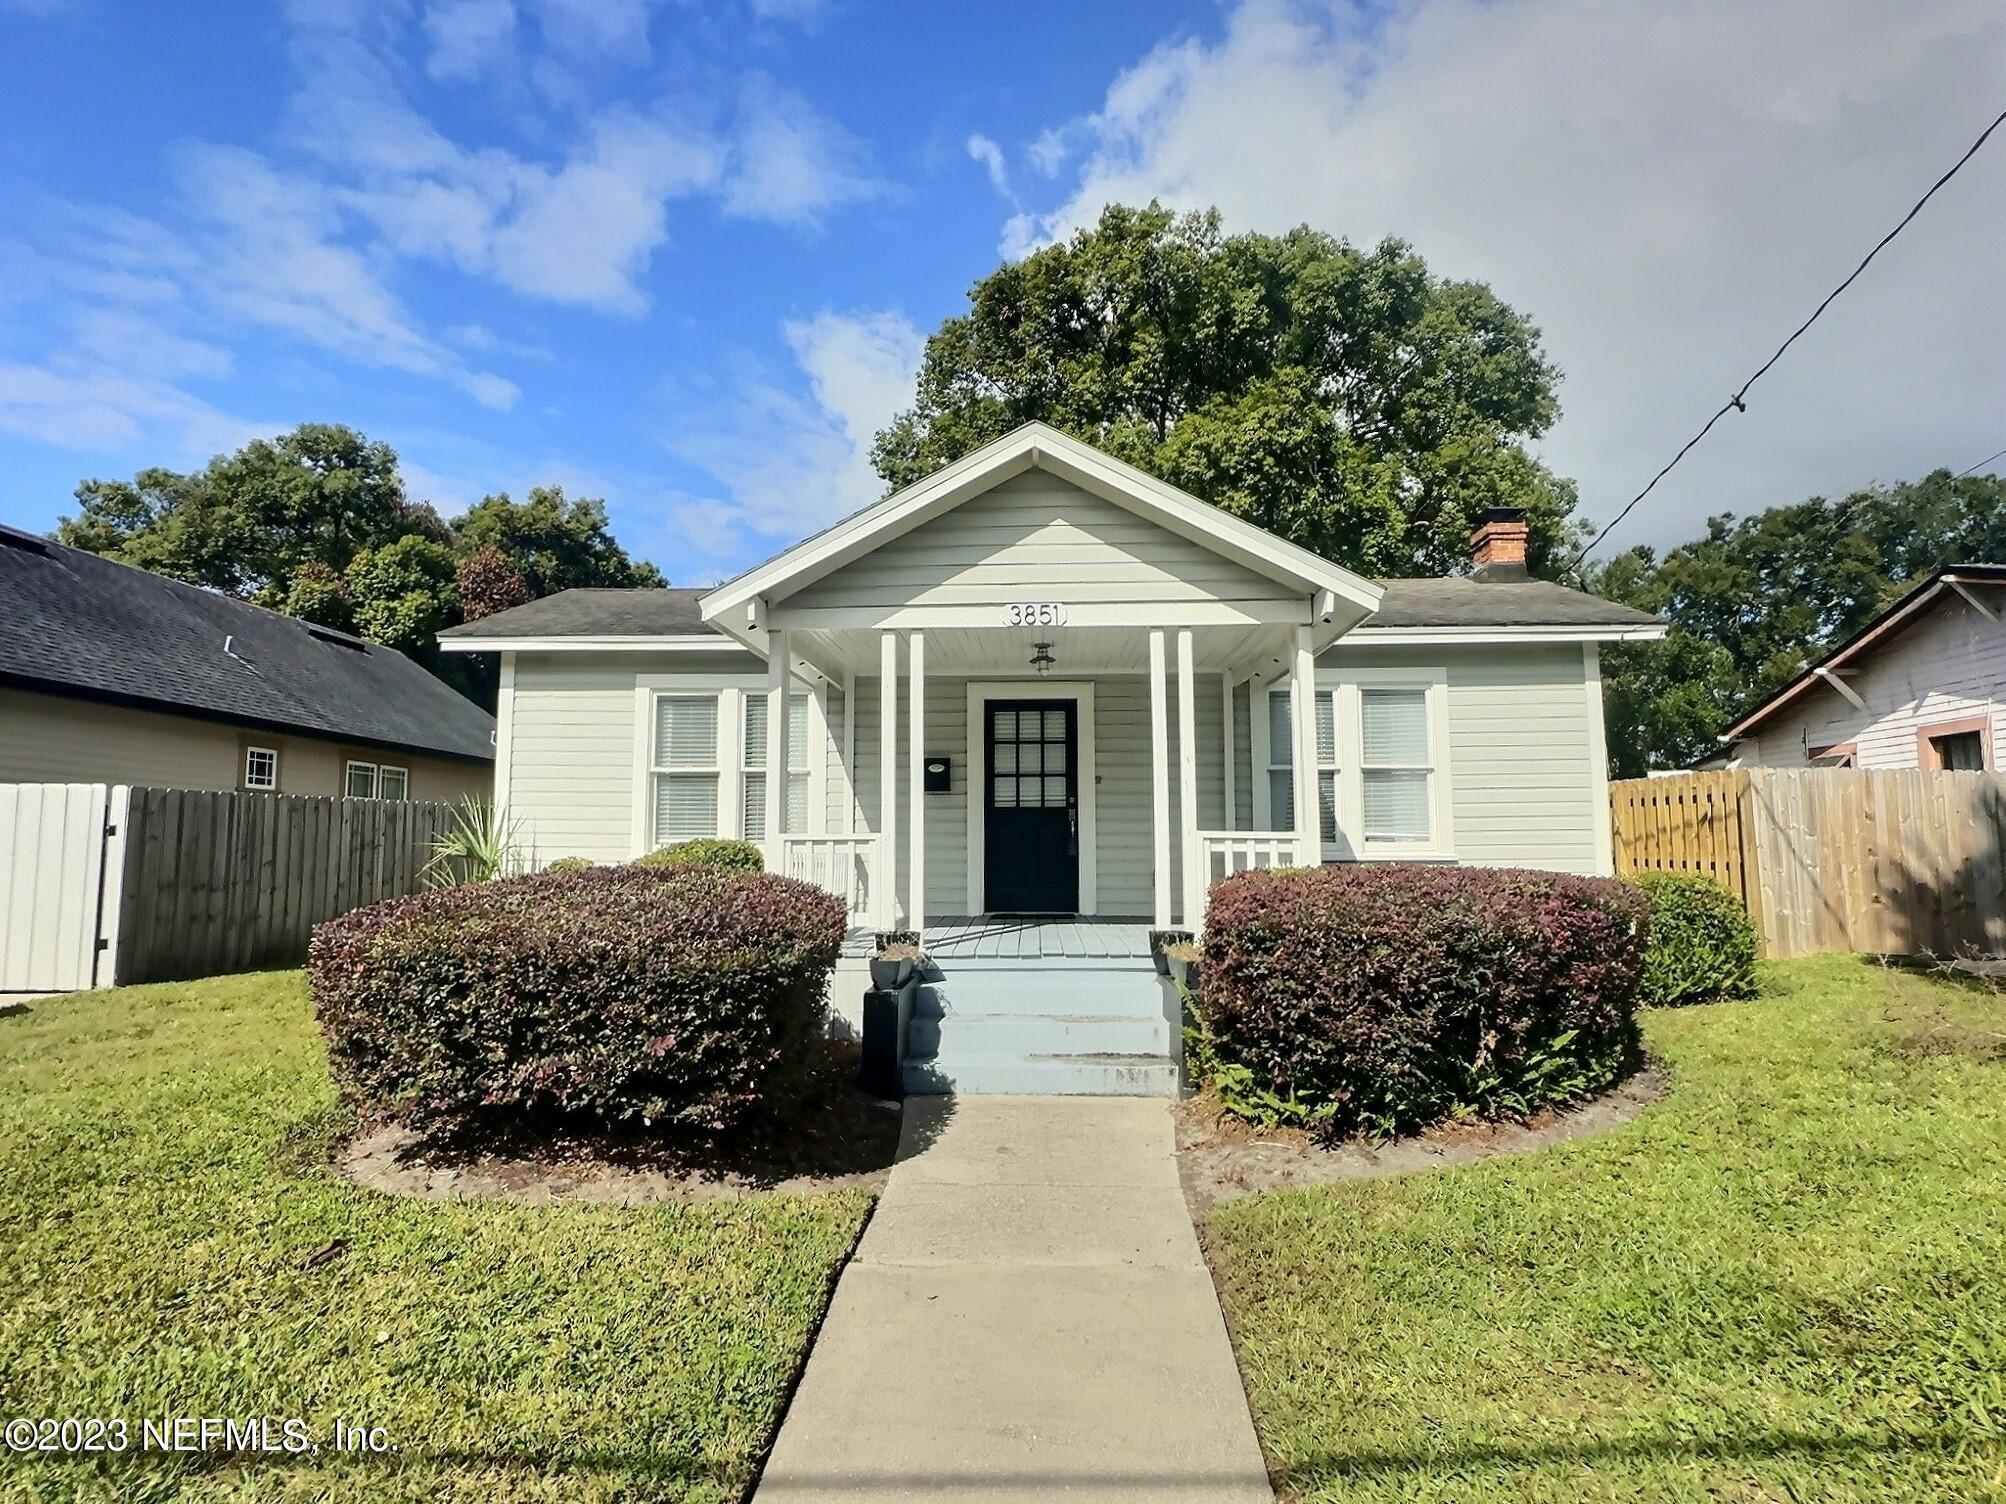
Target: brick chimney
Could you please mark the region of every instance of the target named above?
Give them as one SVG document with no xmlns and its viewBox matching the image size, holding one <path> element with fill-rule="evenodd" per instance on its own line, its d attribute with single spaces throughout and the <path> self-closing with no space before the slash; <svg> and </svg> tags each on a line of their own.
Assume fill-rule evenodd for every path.
<svg viewBox="0 0 2006 1504">
<path fill-rule="evenodd" d="M 1479 513 L 1471 539 L 1474 578 L 1486 581 L 1523 580 L 1529 578 L 1526 563 L 1529 531 L 1524 508 L 1496 506 Z"/>
</svg>

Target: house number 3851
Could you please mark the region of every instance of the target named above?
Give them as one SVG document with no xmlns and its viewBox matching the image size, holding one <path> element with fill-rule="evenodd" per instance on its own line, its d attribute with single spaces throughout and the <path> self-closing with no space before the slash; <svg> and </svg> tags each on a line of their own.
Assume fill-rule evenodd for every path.
<svg viewBox="0 0 2006 1504">
<path fill-rule="evenodd" d="M 1009 627 L 1054 627 L 1063 625 L 1065 621 L 1065 610 L 1063 604 L 1056 602 L 1026 602 L 1009 604 L 1004 607 L 1004 624 Z"/>
</svg>

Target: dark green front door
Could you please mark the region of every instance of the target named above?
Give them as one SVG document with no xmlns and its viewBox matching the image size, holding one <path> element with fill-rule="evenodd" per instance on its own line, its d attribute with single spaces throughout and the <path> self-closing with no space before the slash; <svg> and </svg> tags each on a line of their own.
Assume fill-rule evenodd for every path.
<svg viewBox="0 0 2006 1504">
<path fill-rule="evenodd" d="M 1014 700 L 987 702 L 984 761 L 985 846 L 984 857 L 985 905 L 988 912 L 1071 913 L 1078 909 L 1078 800 L 1076 703 L 1070 700 Z"/>
</svg>

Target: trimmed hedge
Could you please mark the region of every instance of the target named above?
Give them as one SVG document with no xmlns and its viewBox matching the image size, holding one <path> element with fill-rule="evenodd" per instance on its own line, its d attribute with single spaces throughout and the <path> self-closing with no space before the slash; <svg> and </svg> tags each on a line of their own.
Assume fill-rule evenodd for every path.
<svg viewBox="0 0 2006 1504">
<path fill-rule="evenodd" d="M 374 905 L 316 927 L 309 948 L 308 979 L 337 1080 L 350 1100 L 371 1114 L 397 1118 L 423 1131 L 480 1132 L 566 1123 L 665 1125 L 708 1132 L 726 1129 L 811 1058 L 820 1038 L 824 990 L 845 930 L 844 904 L 819 888 L 773 875 L 731 873 L 708 867 L 653 869 L 628 865 L 461 885 Z"/>
<path fill-rule="evenodd" d="M 1639 998 L 1646 1004 L 1661 1006 L 1694 1004 L 1750 997 L 1755 992 L 1756 931 L 1740 899 L 1725 886 L 1704 875 L 1679 873 L 1642 873 L 1631 879 L 1651 901 L 1653 915 L 1650 942 L 1645 959 Z"/>
<path fill-rule="evenodd" d="M 695 838 L 660 848 L 637 859 L 634 864 L 645 868 L 710 867 L 739 872 L 758 873 L 764 871 L 764 858 L 759 845 L 749 841 L 726 838 Z"/>
<path fill-rule="evenodd" d="M 1415 1129 L 1452 1115 L 1518 1116 L 1607 1087 L 1634 1066 L 1638 1052 L 1635 1008 L 1649 922 L 1649 904 L 1637 889 L 1623 882 L 1517 870 L 1364 864 L 1239 874 L 1213 887 L 1208 908 L 1203 979 L 1204 1031 L 1219 1059 L 1242 1077 L 1238 1096 L 1261 1103 L 1262 1115 L 1303 1122 L 1334 1138 L 1360 1130 L 1381 1136 Z"/>
</svg>

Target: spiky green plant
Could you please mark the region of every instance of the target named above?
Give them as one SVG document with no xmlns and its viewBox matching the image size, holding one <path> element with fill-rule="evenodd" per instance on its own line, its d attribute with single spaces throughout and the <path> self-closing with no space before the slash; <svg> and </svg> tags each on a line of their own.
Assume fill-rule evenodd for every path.
<svg viewBox="0 0 2006 1504">
<path fill-rule="evenodd" d="M 442 887 L 470 881 L 487 881 L 507 874 L 520 866 L 518 841 L 519 821 L 507 818 L 501 808 L 467 795 L 455 808 L 449 828 L 431 846 L 432 855 L 420 872 L 429 886 Z"/>
</svg>

